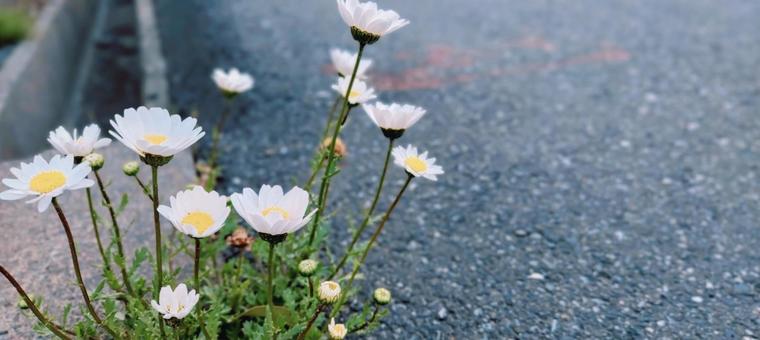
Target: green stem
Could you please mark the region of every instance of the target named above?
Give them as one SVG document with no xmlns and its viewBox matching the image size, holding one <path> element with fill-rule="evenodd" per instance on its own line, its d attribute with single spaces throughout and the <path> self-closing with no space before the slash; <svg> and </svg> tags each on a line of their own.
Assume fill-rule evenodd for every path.
<svg viewBox="0 0 760 340">
<path fill-rule="evenodd" d="M 344 292 L 338 302 L 333 309 L 330 316 L 335 316 L 345 302 L 347 295 L 351 288 L 355 278 L 360 268 L 366 259 L 367 256 L 390 217 L 393 211 L 399 202 L 401 197 L 408 187 L 414 177 L 413 175 L 409 174 L 404 184 L 396 196 L 394 200 L 385 213 L 380 223 L 376 228 L 370 239 L 370 240 L 361 257 L 358 263 L 355 265 L 349 280 L 346 286 L 343 290 Z"/>
<path fill-rule="evenodd" d="M 91 301 L 82 277 L 74 240 L 70 226 L 56 198 L 52 198 L 52 203 L 56 211 L 61 222 L 67 238 L 70 250 L 71 256 L 77 282 L 89 313 L 93 317 L 94 321 L 115 338 L 118 338 L 118 335 L 104 323 L 97 313 Z"/>
<path fill-rule="evenodd" d="M 162 248 L 161 231 L 159 214 L 157 209 L 159 201 L 158 196 L 158 165 L 152 165 L 152 198 L 154 222 L 155 242 L 156 264 L 154 283 L 154 299 L 158 300 L 159 292 L 163 284 L 162 259 Z M 158 320 L 162 338 L 166 337 L 165 336 L 164 321 L 160 314 L 158 316 Z"/>
<path fill-rule="evenodd" d="M 0 264 L 0 271 L 16 290 L 25 302 L 28 307 L 41 323 L 53 333 L 61 339 L 71 339 L 66 333 L 73 335 L 73 333 L 64 330 L 59 326 L 50 321 L 37 307 L 15 278 Z"/>
<path fill-rule="evenodd" d="M 151 196 L 150 191 L 147 187 L 140 179 L 137 175 L 135 175 L 133 176 L 138 184 L 141 188 L 144 194 L 151 200 L 153 199 Z"/>
<path fill-rule="evenodd" d="M 271 309 L 273 309 L 273 285 L 272 285 L 274 273 L 274 262 L 273 264 L 274 256 L 274 251 L 275 243 L 271 242 L 269 244 L 268 267 L 268 303 Z"/>
<path fill-rule="evenodd" d="M 117 261 L 127 292 L 131 295 L 135 295 L 134 294 L 126 268 L 125 264 L 127 261 L 124 250 L 120 230 L 115 212 L 111 201 L 100 176 L 98 171 L 93 171 L 96 178 L 99 189 L 100 189 L 101 195 L 109 211 L 111 218 L 115 239 L 116 238 L 117 251 L 120 258 L 121 258 L 121 262 Z"/>
<path fill-rule="evenodd" d="M 311 247 L 315 238 L 321 214 L 325 206 L 325 198 L 327 195 L 327 188 L 332 175 L 328 172 L 332 170 L 335 159 L 335 155 L 334 148 L 341 128 L 341 124 L 335 124 L 330 145 L 328 151 L 328 161 L 324 173 L 321 184 L 318 204 L 313 223 L 309 240 L 309 247 Z M 352 73 L 346 92 L 343 96 L 343 106 L 339 117 L 338 122 L 344 121 L 347 116 L 349 109 L 349 95 L 351 92 L 363 51 L 366 45 L 364 43 L 360 43 L 356 61 Z"/>
<path fill-rule="evenodd" d="M 303 340 L 313 325 L 318 316 L 324 309 L 326 305 L 322 304 L 320 304 L 315 312 L 309 320 L 306 327 L 299 335 L 297 339 L 299 340 Z"/>
<path fill-rule="evenodd" d="M 389 141 L 382 172 L 371 204 L 360 226 L 354 234 L 345 254 L 329 277 L 330 280 L 336 275 L 346 262 L 359 238 L 369 224 L 369 222 L 378 202 L 384 183 L 393 147 L 394 139 L 389 139 Z"/>
<path fill-rule="evenodd" d="M 201 244 L 200 239 L 194 237 L 195 243 L 194 270 L 194 280 L 195 288 L 199 294 L 201 294 L 200 275 L 199 276 L 200 270 Z M 206 339 L 211 339 L 211 337 L 207 330 L 205 326 L 205 321 L 202 308 L 200 304 L 196 305 L 197 311 L 197 316 L 199 323 L 201 329 Z"/>
<path fill-rule="evenodd" d="M 100 238 L 99 228 L 97 222 L 96 212 L 94 208 L 93 203 L 91 190 L 88 186 L 86 189 L 86 194 L 88 202 L 88 207 L 89 209 L 94 232 L 98 248 L 100 254 L 105 267 L 105 270 L 110 271 L 110 262 L 107 257 Z"/>
<path fill-rule="evenodd" d="M 226 98 L 223 111 L 222 111 L 219 119 L 215 125 L 212 130 L 212 146 L 210 152 L 209 162 L 208 165 L 211 170 L 208 181 L 207 182 L 207 189 L 212 189 L 208 187 L 208 186 L 216 180 L 212 181 L 211 176 L 215 176 L 215 169 L 217 165 L 218 155 L 218 147 L 223 129 L 227 118 L 231 109 L 232 100 Z"/>
<path fill-rule="evenodd" d="M 341 102 L 342 96 L 338 95 L 335 100 L 332 106 L 328 115 L 328 119 L 320 139 L 320 144 L 326 138 L 329 131 L 329 129 L 332 124 L 337 107 Z"/>
</svg>

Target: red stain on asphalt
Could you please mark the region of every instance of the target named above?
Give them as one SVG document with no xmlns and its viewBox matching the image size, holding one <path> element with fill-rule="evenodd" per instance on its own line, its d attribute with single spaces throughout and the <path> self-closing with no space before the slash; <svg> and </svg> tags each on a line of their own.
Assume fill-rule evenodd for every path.
<svg viewBox="0 0 760 340">
<path fill-rule="evenodd" d="M 528 35 L 514 40 L 496 41 L 491 45 L 475 49 L 470 48 L 466 49 L 444 44 L 430 44 L 424 50 L 424 54 L 420 55 L 406 51 L 399 52 L 394 55 L 395 60 L 406 62 L 418 60 L 417 65 L 395 73 L 370 73 L 372 86 L 381 91 L 401 91 L 427 89 L 434 89 L 455 84 L 468 83 L 487 78 L 511 76 L 554 71 L 568 67 L 587 64 L 614 63 L 626 62 L 632 57 L 627 50 L 609 43 L 603 43 L 599 50 L 563 57 L 554 55 L 559 54 L 557 45 L 537 35 Z M 509 50 L 526 49 L 546 53 L 551 61 L 522 63 L 507 67 L 488 68 L 488 63 L 503 63 L 503 59 L 509 56 Z M 322 68 L 324 73 L 334 73 L 333 66 L 329 65 Z"/>
</svg>

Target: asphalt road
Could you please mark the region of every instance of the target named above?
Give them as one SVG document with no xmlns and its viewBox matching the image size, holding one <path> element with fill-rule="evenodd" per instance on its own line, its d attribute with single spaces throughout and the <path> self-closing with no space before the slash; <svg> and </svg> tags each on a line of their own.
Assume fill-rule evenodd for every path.
<svg viewBox="0 0 760 340">
<path fill-rule="evenodd" d="M 430 150 L 448 172 L 438 182 L 416 181 L 370 257 L 365 288 L 386 285 L 394 292 L 393 312 L 374 337 L 407 339 L 480 338 L 722 338 L 760 337 L 760 238 L 758 231 L 760 128 L 760 2 L 747 0 L 548 1 L 456 0 L 396 1 L 381 1 L 380 6 L 395 9 L 412 24 L 370 46 L 366 55 L 375 60 L 371 81 L 384 101 L 407 102 L 425 107 L 430 112 L 400 140 Z M 332 99 L 328 48 L 355 46 L 332 1 L 252 1 L 158 0 L 158 13 L 176 111 L 199 110 L 204 123 L 212 122 L 221 102 L 209 78 L 213 66 L 235 66 L 256 75 L 256 88 L 240 100 L 222 143 L 227 192 L 264 183 L 289 183 L 302 179 Z M 355 111 L 345 135 L 350 154 L 331 194 L 344 214 L 366 205 L 381 166 L 385 142 L 361 111 Z M 393 169 L 383 207 L 403 178 L 401 170 Z"/>
</svg>

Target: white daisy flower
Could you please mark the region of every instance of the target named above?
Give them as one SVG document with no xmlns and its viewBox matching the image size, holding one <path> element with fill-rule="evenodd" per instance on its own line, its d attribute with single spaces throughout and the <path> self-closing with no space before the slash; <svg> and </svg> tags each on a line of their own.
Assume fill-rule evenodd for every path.
<svg viewBox="0 0 760 340">
<path fill-rule="evenodd" d="M 124 117 L 117 114 L 111 124 L 115 131 L 110 131 L 111 135 L 141 156 L 150 155 L 169 157 L 176 154 L 190 146 L 205 135 L 201 127 L 196 127 L 197 119 L 190 117 L 183 120 L 179 115 L 170 115 L 168 111 L 162 108 L 148 108 L 141 106 L 136 109 L 130 108 L 124 110 Z"/>
<path fill-rule="evenodd" d="M 335 48 L 330 50 L 330 56 L 334 67 L 341 77 L 350 77 L 354 68 L 358 54 Z M 371 66 L 373 62 L 371 59 L 363 58 L 360 62 L 356 74 L 356 79 L 364 79 L 367 77 L 365 73 Z"/>
<path fill-rule="evenodd" d="M 106 138 L 100 138 L 100 128 L 95 124 L 91 124 L 84 128 L 80 137 L 76 128 L 71 135 L 64 127 L 59 127 L 55 130 L 50 132 L 47 141 L 60 153 L 66 155 L 71 155 L 75 157 L 83 157 L 91 153 L 96 149 L 110 145 L 112 139 Z"/>
<path fill-rule="evenodd" d="M 343 20 L 351 28 L 353 36 L 357 41 L 369 44 L 376 42 L 382 36 L 395 31 L 409 24 L 408 20 L 400 18 L 399 14 L 392 10 L 382 10 L 377 8 L 377 4 L 371 1 L 362 3 L 357 0 L 337 0 L 338 9 Z"/>
<path fill-rule="evenodd" d="M 316 209 L 304 217 L 309 201 L 309 196 L 306 191 L 296 186 L 284 195 L 281 186 L 263 185 L 258 194 L 249 188 L 244 188 L 242 194 L 238 193 L 231 194 L 231 202 L 236 212 L 254 229 L 261 234 L 274 235 L 281 235 L 291 233 L 296 231 L 309 222 Z"/>
<path fill-rule="evenodd" d="M 366 83 L 358 79 L 355 79 L 350 92 L 348 96 L 348 100 L 350 104 L 358 105 L 377 98 L 373 88 L 368 87 Z M 332 89 L 338 92 L 343 98 L 347 92 L 350 79 L 343 77 L 339 77 L 337 83 L 332 85 Z"/>
<path fill-rule="evenodd" d="M 389 105 L 379 102 L 371 104 L 363 104 L 363 108 L 372 121 L 382 130 L 386 137 L 394 139 L 400 137 L 403 131 L 415 124 L 421 117 L 425 115 L 426 110 L 422 108 L 406 104 L 402 105 L 395 103 Z"/>
<path fill-rule="evenodd" d="M 92 169 L 87 163 L 81 163 L 75 166 L 73 155 L 64 156 L 56 155 L 51 158 L 50 162 L 45 161 L 41 156 L 36 155 L 31 163 L 21 163 L 20 168 L 10 168 L 11 173 L 17 178 L 5 178 L 1 182 L 12 189 L 0 192 L 0 200 L 15 200 L 22 199 L 28 196 L 35 196 L 26 203 L 37 203 L 38 211 L 43 212 L 48 208 L 53 198 L 61 195 L 64 191 L 80 189 L 92 186 L 94 182 L 86 178 Z"/>
<path fill-rule="evenodd" d="M 169 319 L 173 318 L 182 319 L 190 313 L 199 300 L 199 296 L 194 290 L 188 291 L 187 286 L 182 283 L 177 286 L 175 290 L 171 290 L 171 286 L 165 286 L 161 288 L 159 295 L 159 301 L 151 300 L 151 306 L 162 315 L 164 319 Z"/>
<path fill-rule="evenodd" d="M 227 95 L 232 96 L 248 91 L 254 86 L 255 80 L 249 73 L 240 72 L 237 68 L 233 68 L 226 72 L 224 70 L 217 68 L 212 72 L 212 78 L 218 88 Z"/>
<path fill-rule="evenodd" d="M 427 158 L 427 151 L 419 154 L 417 148 L 409 144 L 407 147 L 399 146 L 394 148 L 392 152 L 395 164 L 405 169 L 410 174 L 415 177 L 423 177 L 435 181 L 437 180 L 437 175 L 443 174 L 444 172 L 441 167 L 435 164 L 436 158 Z"/>
<path fill-rule="evenodd" d="M 336 324 L 334 318 L 331 318 L 331 322 L 328 324 L 328 328 L 329 336 L 331 340 L 340 340 L 344 339 L 347 334 L 347 329 L 344 324 Z"/>
<path fill-rule="evenodd" d="M 196 186 L 192 189 L 178 192 L 175 196 L 170 197 L 170 206 L 162 205 L 158 207 L 158 212 L 171 222 L 180 232 L 195 238 L 203 238 L 213 234 L 222 228 L 230 212 L 230 208 L 227 207 L 227 199 L 214 191 L 208 193 L 202 186 Z"/>
</svg>

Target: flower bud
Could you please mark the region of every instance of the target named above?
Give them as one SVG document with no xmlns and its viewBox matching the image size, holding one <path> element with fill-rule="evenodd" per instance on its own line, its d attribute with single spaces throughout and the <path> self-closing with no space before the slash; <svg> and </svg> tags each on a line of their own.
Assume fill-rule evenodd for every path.
<svg viewBox="0 0 760 340">
<path fill-rule="evenodd" d="M 249 250 L 252 243 L 254 239 L 253 237 L 249 235 L 246 229 L 242 227 L 239 227 L 234 230 L 232 234 L 226 237 L 226 242 L 228 246 Z"/>
<path fill-rule="evenodd" d="M 374 290 L 373 294 L 373 298 L 375 302 L 379 305 L 384 305 L 388 304 L 391 300 L 391 293 L 388 289 L 384 288 L 378 288 Z"/>
<path fill-rule="evenodd" d="M 123 172 L 128 176 L 136 176 L 140 170 L 140 166 L 138 162 L 134 161 L 130 161 L 130 162 L 125 163 L 122 168 Z"/>
<path fill-rule="evenodd" d="M 337 301 L 340 296 L 341 292 L 341 288 L 339 284 L 333 281 L 325 281 L 320 284 L 318 291 L 318 296 L 321 302 L 326 303 L 333 303 Z"/>
<path fill-rule="evenodd" d="M 85 156 L 83 160 L 88 163 L 93 171 L 99 170 L 103 167 L 105 159 L 104 159 L 103 155 L 102 155 L 98 153 L 92 153 L 86 156 Z"/>
<path fill-rule="evenodd" d="M 310 259 L 308 259 L 301 261 L 298 265 L 298 269 L 300 274 L 308 277 L 312 275 L 316 270 L 318 266 L 318 262 L 314 260 Z"/>
<path fill-rule="evenodd" d="M 347 333 L 347 329 L 344 324 L 336 324 L 334 318 L 331 318 L 331 322 L 328 326 L 328 330 L 329 336 L 331 340 L 343 340 Z"/>
<path fill-rule="evenodd" d="M 335 142 L 334 151 L 337 156 L 341 157 L 345 157 L 347 154 L 347 148 L 345 144 L 340 137 L 337 137 Z M 326 150 L 328 150 L 332 142 L 332 137 L 327 137 L 329 138 L 324 139 L 321 145 L 321 149 Z"/>
</svg>

